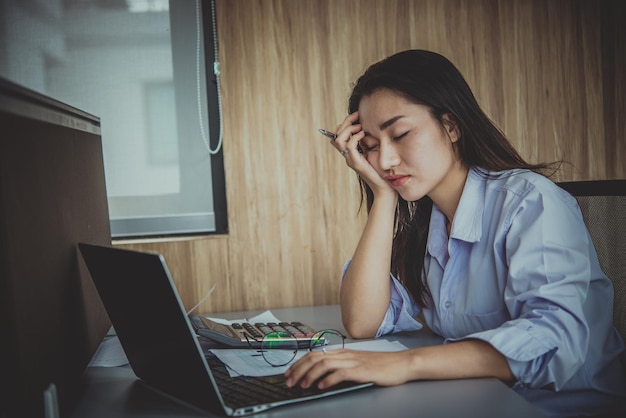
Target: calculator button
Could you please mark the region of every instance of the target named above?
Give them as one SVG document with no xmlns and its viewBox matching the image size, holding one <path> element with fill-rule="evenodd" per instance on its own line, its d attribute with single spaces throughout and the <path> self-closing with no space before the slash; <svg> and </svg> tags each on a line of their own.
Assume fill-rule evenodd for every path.
<svg viewBox="0 0 626 418">
<path fill-rule="evenodd" d="M 262 338 L 263 336 L 263 334 L 256 329 L 252 324 L 248 323 L 244 323 L 243 326 L 244 329 L 248 332 L 255 338 Z"/>
<path fill-rule="evenodd" d="M 284 322 L 279 324 L 281 326 L 288 332 L 292 335 L 297 338 L 301 338 L 305 336 L 302 332 L 290 324 Z"/>
<path fill-rule="evenodd" d="M 263 335 L 266 335 L 274 331 L 269 327 L 266 325 L 262 323 L 258 323 L 254 325 L 260 330 Z"/>
<path fill-rule="evenodd" d="M 315 335 L 316 331 L 305 325 L 299 322 L 293 322 L 292 325 L 293 325 L 308 338 L 313 337 L 311 336 Z"/>
</svg>

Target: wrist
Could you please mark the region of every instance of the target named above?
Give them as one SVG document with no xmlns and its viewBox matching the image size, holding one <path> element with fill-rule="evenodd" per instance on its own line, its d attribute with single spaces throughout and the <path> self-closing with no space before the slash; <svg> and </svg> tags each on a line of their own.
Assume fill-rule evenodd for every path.
<svg viewBox="0 0 626 418">
<path fill-rule="evenodd" d="M 389 206 L 394 208 L 394 212 L 398 201 L 398 193 L 394 189 L 390 188 L 380 188 L 382 189 L 373 190 L 374 197 L 373 202 L 374 205 L 384 205 Z"/>
<path fill-rule="evenodd" d="M 406 355 L 405 370 L 406 374 L 405 379 L 407 381 L 415 380 L 419 380 L 424 378 L 424 357 L 419 349 L 414 349 L 412 350 L 407 350 L 404 352 Z"/>
</svg>

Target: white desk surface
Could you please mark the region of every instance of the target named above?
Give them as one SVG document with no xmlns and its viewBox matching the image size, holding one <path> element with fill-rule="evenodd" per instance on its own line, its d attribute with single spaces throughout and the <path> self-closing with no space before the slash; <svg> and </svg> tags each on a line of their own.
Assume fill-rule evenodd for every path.
<svg viewBox="0 0 626 418">
<path fill-rule="evenodd" d="M 335 418 L 360 417 L 393 418 L 397 417 L 444 418 L 474 417 L 479 418 L 535 418 L 543 416 L 536 408 L 500 381 L 496 379 L 467 379 L 442 381 L 416 381 L 393 387 L 375 387 L 318 400 L 281 407 L 251 416 L 257 418 L 286 417 L 312 417 Z M 164 417 L 209 417 L 220 416 L 203 411 L 198 411 L 153 391 L 137 380 L 131 369 L 126 367 L 103 368 L 97 367 L 88 369 L 85 375 L 85 391 L 71 418 Z M 272 309 L 272 313 L 281 320 L 297 320 L 305 322 L 318 329 L 333 328 L 346 333 L 341 323 L 339 305 L 280 309 Z M 387 338 L 400 340 L 407 348 L 441 343 L 441 337 L 421 331 L 394 335 Z M 232 319 L 254 316 L 262 311 L 250 311 L 224 314 L 211 313 L 210 316 Z"/>
</svg>

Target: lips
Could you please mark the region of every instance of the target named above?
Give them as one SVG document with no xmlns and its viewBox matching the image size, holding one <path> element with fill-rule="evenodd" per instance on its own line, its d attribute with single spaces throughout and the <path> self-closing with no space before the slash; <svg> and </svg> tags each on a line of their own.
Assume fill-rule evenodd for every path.
<svg viewBox="0 0 626 418">
<path fill-rule="evenodd" d="M 389 182 L 392 186 L 397 187 L 402 186 L 411 177 L 407 175 L 390 175 L 385 177 L 385 180 Z"/>
</svg>

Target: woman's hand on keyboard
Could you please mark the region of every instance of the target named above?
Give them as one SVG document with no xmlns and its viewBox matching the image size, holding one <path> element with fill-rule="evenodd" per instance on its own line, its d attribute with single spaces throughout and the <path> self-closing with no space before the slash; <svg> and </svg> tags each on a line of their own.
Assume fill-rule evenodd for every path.
<svg viewBox="0 0 626 418">
<path fill-rule="evenodd" d="M 311 352 L 293 364 L 285 374 L 287 378 L 287 385 L 291 387 L 297 384 L 306 389 L 316 382 L 319 389 L 324 389 L 344 381 L 350 381 L 362 383 L 372 382 L 380 386 L 389 386 L 401 384 L 411 379 L 408 365 L 411 358 L 407 351 L 388 353 L 360 351 L 343 349 L 338 350 Z"/>
</svg>

